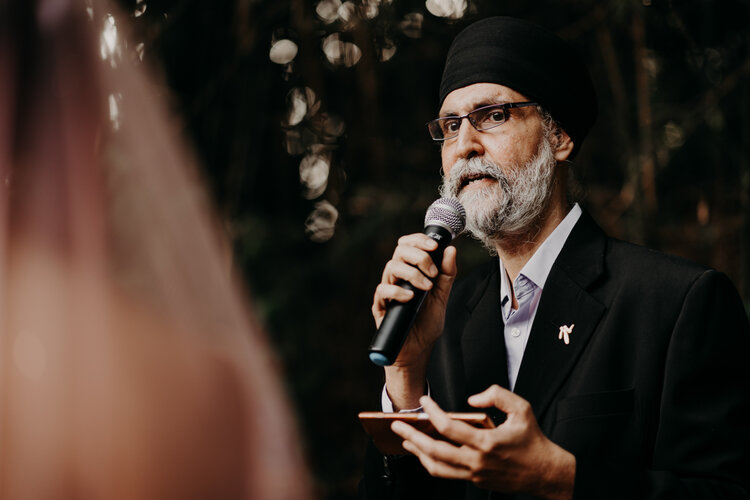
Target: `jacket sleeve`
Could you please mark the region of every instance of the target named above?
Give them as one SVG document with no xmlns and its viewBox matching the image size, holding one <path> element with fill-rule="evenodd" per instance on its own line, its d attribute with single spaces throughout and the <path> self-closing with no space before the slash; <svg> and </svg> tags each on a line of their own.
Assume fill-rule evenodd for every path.
<svg viewBox="0 0 750 500">
<path fill-rule="evenodd" d="M 574 499 L 697 499 L 733 499 L 748 498 L 750 438 L 750 361 L 746 358 L 750 352 L 750 326 L 742 302 L 728 278 L 717 271 L 709 270 L 700 275 L 688 291 L 670 338 L 665 364 L 657 427 L 651 457 L 645 456 L 643 462 L 649 464 L 647 470 L 634 470 L 621 464 L 577 456 Z"/>
<path fill-rule="evenodd" d="M 413 455 L 385 456 L 378 451 L 371 441 L 366 451 L 364 476 L 359 485 L 359 500 L 412 500 L 424 498 L 437 499 L 462 499 L 464 495 L 465 483 L 431 477 L 422 466 L 417 458 Z"/>
</svg>

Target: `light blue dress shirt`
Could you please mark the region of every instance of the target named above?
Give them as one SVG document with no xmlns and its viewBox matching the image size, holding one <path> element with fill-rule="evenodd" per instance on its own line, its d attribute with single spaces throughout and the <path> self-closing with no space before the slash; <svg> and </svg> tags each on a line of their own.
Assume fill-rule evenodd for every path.
<svg viewBox="0 0 750 500">
<path fill-rule="evenodd" d="M 521 270 L 511 285 L 504 265 L 500 259 L 501 288 L 500 293 L 505 342 L 507 354 L 507 361 L 510 389 L 513 390 L 518 374 L 526 345 L 546 280 L 552 267 L 564 244 L 583 212 L 577 202 L 563 220 L 544 241 Z M 393 412 L 393 405 L 384 386 L 381 397 L 383 412 Z M 515 294 L 519 309 L 512 309 L 511 293 Z M 400 411 L 411 412 L 421 411 L 421 408 Z"/>
<path fill-rule="evenodd" d="M 506 348 L 509 383 L 510 389 L 514 389 L 523 356 L 545 283 L 551 269 L 564 244 L 583 211 L 577 203 L 563 220 L 544 241 L 521 270 L 511 286 L 508 275 L 500 259 L 501 290 L 500 295 L 503 321 L 505 325 L 504 334 Z M 512 309 L 512 296 L 514 292 L 518 305 L 518 309 Z"/>
</svg>

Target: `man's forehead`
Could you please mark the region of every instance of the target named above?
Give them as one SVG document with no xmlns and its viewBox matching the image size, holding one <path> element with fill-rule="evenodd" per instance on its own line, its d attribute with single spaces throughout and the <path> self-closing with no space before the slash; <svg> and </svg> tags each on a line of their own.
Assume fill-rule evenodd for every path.
<svg viewBox="0 0 750 500">
<path fill-rule="evenodd" d="M 477 83 L 454 90 L 447 95 L 442 104 L 440 110 L 440 115 L 463 114 L 483 105 L 510 102 L 514 102 L 526 100 L 525 96 L 510 88 L 499 84 L 489 83 Z"/>
</svg>

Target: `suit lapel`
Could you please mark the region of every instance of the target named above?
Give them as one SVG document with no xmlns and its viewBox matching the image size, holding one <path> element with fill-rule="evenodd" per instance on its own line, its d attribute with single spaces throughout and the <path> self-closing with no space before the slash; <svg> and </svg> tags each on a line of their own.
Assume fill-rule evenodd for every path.
<svg viewBox="0 0 750 500">
<path fill-rule="evenodd" d="M 604 306 L 587 292 L 587 288 L 603 273 L 603 262 L 606 237 L 585 211 L 568 238 L 547 279 L 524 354 L 515 388 L 515 392 L 530 402 L 538 419 L 541 420 L 553 398 L 572 370 L 594 331 L 604 311 Z M 572 327 L 568 344 L 558 338 L 560 329 L 563 325 Z"/>
<path fill-rule="evenodd" d="M 508 388 L 507 358 L 504 340 L 499 293 L 500 289 L 499 274 L 499 263 L 496 262 L 488 278 L 486 287 L 479 289 L 467 303 L 467 310 L 471 313 L 464 329 L 461 340 L 466 378 L 466 391 L 468 395 L 475 394 L 484 390 L 492 384 L 498 384 L 504 387 Z"/>
</svg>

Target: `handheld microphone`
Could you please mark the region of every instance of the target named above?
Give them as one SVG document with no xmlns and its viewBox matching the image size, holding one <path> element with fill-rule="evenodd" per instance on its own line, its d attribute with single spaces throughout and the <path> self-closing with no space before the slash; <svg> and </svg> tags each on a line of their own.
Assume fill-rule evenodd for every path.
<svg viewBox="0 0 750 500">
<path fill-rule="evenodd" d="M 399 282 L 400 287 L 413 291 L 414 295 L 410 301 L 404 303 L 391 301 L 388 306 L 382 322 L 369 347 L 369 359 L 378 366 L 388 366 L 394 363 L 401 349 L 423 303 L 427 292 L 417 288 L 408 282 Z M 464 230 L 466 216 L 464 207 L 454 198 L 440 198 L 431 204 L 426 213 L 423 233 L 438 242 L 437 249 L 429 253 L 434 263 L 440 270 L 444 250 L 452 240 Z"/>
</svg>

